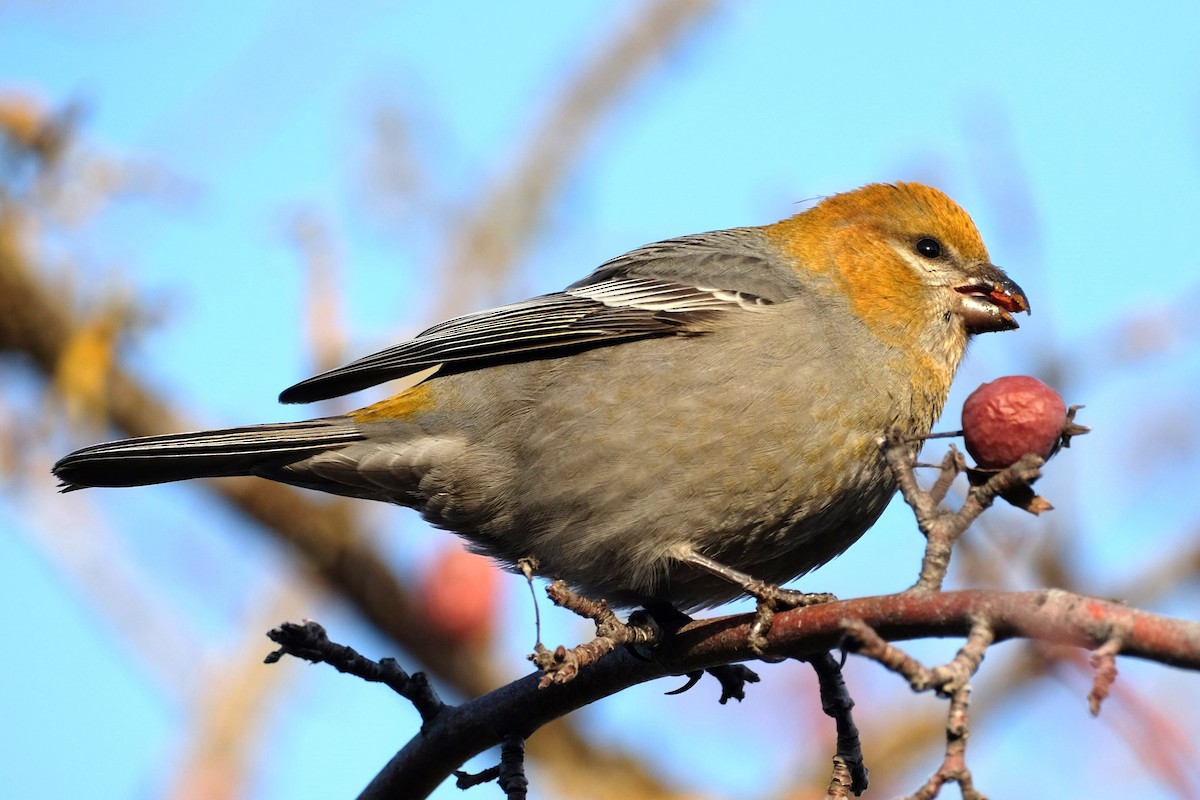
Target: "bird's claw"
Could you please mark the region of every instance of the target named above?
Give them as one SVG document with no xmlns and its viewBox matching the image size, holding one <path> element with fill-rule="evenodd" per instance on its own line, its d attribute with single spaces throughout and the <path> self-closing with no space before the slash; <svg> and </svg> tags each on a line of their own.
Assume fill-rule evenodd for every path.
<svg viewBox="0 0 1200 800">
<path fill-rule="evenodd" d="M 747 590 L 757 599 L 756 614 L 748 635 L 750 649 L 760 658 L 766 660 L 765 654 L 768 643 L 767 636 L 771 630 L 776 612 L 837 601 L 837 597 L 829 593 L 809 593 L 784 588 L 764 582 L 757 582 Z"/>
</svg>

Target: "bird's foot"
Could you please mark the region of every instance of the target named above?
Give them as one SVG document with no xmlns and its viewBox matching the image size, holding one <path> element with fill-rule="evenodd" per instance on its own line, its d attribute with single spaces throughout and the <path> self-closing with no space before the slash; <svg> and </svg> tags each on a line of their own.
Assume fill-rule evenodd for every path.
<svg viewBox="0 0 1200 800">
<path fill-rule="evenodd" d="M 753 585 L 746 586 L 746 591 L 757 600 L 756 614 L 749 633 L 749 643 L 751 648 L 760 658 L 764 656 L 768 643 L 767 636 L 771 629 L 776 612 L 837 601 L 836 597 L 829 593 L 807 593 L 796 590 L 787 589 L 762 581 L 753 581 Z"/>
<path fill-rule="evenodd" d="M 689 690 L 707 673 L 718 680 L 722 690 L 719 702 L 724 705 L 731 699 L 742 701 L 745 697 L 745 684 L 760 682 L 760 676 L 751 669 L 741 664 L 725 664 L 686 673 L 687 681 L 683 686 L 665 693 L 669 695 L 680 694 Z M 674 635 L 683 626 L 692 621 L 691 617 L 669 604 L 663 603 L 647 604 L 646 613 L 656 621 L 666 636 Z"/>
<path fill-rule="evenodd" d="M 756 615 L 749 634 L 749 644 L 754 653 L 760 658 L 764 657 L 767 645 L 767 638 L 776 612 L 834 601 L 838 599 L 829 593 L 807 593 L 785 588 L 755 578 L 745 573 L 699 553 L 692 553 L 683 558 L 685 562 L 736 585 L 758 601 Z"/>
</svg>

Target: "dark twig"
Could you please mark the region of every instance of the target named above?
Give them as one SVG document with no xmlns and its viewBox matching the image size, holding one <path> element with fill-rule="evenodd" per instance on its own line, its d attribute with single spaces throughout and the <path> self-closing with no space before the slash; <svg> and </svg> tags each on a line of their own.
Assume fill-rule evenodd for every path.
<svg viewBox="0 0 1200 800">
<path fill-rule="evenodd" d="M 505 793 L 506 800 L 526 800 L 528 788 L 528 780 L 524 771 L 524 738 L 511 733 L 502 741 L 500 763 L 474 774 L 459 770 L 453 771 L 457 788 L 465 790 L 495 780 Z"/>
<path fill-rule="evenodd" d="M 864 763 L 859 733 L 851 714 L 854 704 L 842 675 L 842 662 L 830 653 L 826 653 L 806 659 L 817 674 L 823 712 L 835 720 L 837 733 L 837 745 L 829 793 L 836 797 L 835 787 L 844 788 L 856 796 L 860 795 L 868 788 L 868 771 Z"/>
<path fill-rule="evenodd" d="M 475 773 L 468 772 L 463 770 L 454 770 L 453 774 L 456 780 L 456 787 L 463 790 L 498 780 L 500 769 L 499 765 L 495 765 Z"/>
<path fill-rule="evenodd" d="M 524 738 L 519 736 L 510 734 L 504 741 L 501 748 L 500 773 L 498 777 L 498 782 L 508 800 L 525 800 L 528 788 L 528 781 L 524 769 L 524 759 L 525 755 Z"/>
<path fill-rule="evenodd" d="M 286 622 L 267 633 L 268 637 L 281 647 L 265 656 L 265 663 L 276 663 L 286 654 L 315 663 L 327 663 L 339 671 L 356 676 L 367 681 L 385 684 L 413 704 L 422 718 L 424 727 L 446 708 L 424 674 L 420 672 L 408 675 L 393 658 L 385 658 L 377 662 L 363 656 L 351 648 L 331 641 L 322 625 L 310 620 L 300 624 Z"/>
</svg>

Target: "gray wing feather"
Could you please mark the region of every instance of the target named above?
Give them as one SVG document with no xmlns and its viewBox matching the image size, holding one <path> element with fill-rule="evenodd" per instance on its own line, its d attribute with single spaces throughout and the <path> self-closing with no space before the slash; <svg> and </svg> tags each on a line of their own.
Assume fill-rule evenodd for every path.
<svg viewBox="0 0 1200 800">
<path fill-rule="evenodd" d="M 715 286 L 778 303 L 803 293 L 806 287 L 794 270 L 780 259 L 777 247 L 758 228 L 736 228 L 686 236 L 650 244 L 610 260 L 570 288 L 576 288 L 615 278 L 648 277 L 683 285 Z"/>
<path fill-rule="evenodd" d="M 741 290 L 746 274 L 770 272 L 773 265 L 754 252 L 734 250 L 720 232 L 650 245 L 615 259 L 564 291 L 449 320 L 429 328 L 411 340 L 294 385 L 279 395 L 282 403 L 310 402 L 353 392 L 427 368 L 440 367 L 440 373 L 468 370 L 507 359 L 546 356 L 573 349 L 601 346 L 648 337 L 703 333 L 717 317 L 739 312 L 753 312 L 773 303 L 773 298 Z M 788 293 L 779 281 L 763 278 L 749 282 L 784 298 Z M 704 273 L 704 281 L 685 280 L 689 263 L 697 276 Z M 706 270 L 695 269 L 696 260 L 708 261 Z"/>
</svg>

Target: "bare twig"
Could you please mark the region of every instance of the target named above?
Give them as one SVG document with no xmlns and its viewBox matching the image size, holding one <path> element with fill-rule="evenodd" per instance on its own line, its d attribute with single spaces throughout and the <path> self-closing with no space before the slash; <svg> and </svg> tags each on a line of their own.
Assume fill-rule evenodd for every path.
<svg viewBox="0 0 1200 800">
<path fill-rule="evenodd" d="M 860 620 L 851 619 L 845 622 L 849 644 L 861 655 L 871 658 L 905 678 L 916 692 L 931 690 L 950 699 L 946 729 L 946 748 L 944 760 L 939 768 L 919 790 L 911 796 L 911 800 L 930 800 L 938 795 L 943 785 L 948 782 L 958 782 L 965 800 L 986 800 L 975 788 L 965 761 L 965 749 L 969 731 L 967 712 L 970 691 L 969 680 L 981 664 L 987 648 L 994 640 L 993 628 L 986 622 L 977 619 L 972 625 L 966 643 L 949 663 L 933 668 L 927 668 L 895 646 L 888 643 L 868 625 Z"/>
<path fill-rule="evenodd" d="M 935 506 L 939 506 L 944 500 L 955 478 L 966 469 L 965 457 L 959 452 L 952 442 L 942 462 L 938 477 L 928 493 Z"/>
<path fill-rule="evenodd" d="M 419 672 L 410 676 L 398 664 L 394 658 L 385 658 L 377 662 L 363 656 L 351 648 L 331 641 L 322 626 L 312 620 L 299 624 L 285 622 L 267 634 L 280 648 L 266 656 L 265 663 L 276 663 L 286 654 L 315 663 L 327 663 L 341 672 L 354 675 L 368 682 L 382 683 L 412 703 L 419 713 L 424 725 L 430 724 L 446 707 L 424 674 Z"/>
<path fill-rule="evenodd" d="M 927 541 L 919 578 L 909 591 L 940 591 L 948 569 L 953 546 L 966 529 L 1000 496 L 1018 487 L 1028 486 L 1039 477 L 1044 460 L 1036 455 L 1028 454 L 1009 467 L 993 474 L 981 483 L 972 486 L 958 512 L 940 509 L 939 504 L 954 476 L 946 474 L 952 470 L 957 471 L 962 463 L 961 457 L 951 453 L 943 462 L 942 469 L 933 491 L 923 491 L 917 483 L 914 470 L 916 452 L 909 438 L 900 429 L 891 429 L 880 439 L 880 446 L 904 499 L 913 510 L 919 527 Z"/>
<path fill-rule="evenodd" d="M 1101 705 L 1108 696 L 1117 676 L 1116 655 L 1120 652 L 1122 643 L 1120 636 L 1114 636 L 1092 652 L 1090 662 L 1095 671 L 1093 686 L 1088 696 L 1089 710 L 1093 716 L 1099 716 Z"/>
<path fill-rule="evenodd" d="M 527 797 L 528 781 L 524 771 L 524 738 L 511 734 L 506 736 L 501 746 L 501 759 L 498 765 L 473 774 L 462 771 L 454 771 L 458 789 L 467 789 L 495 780 L 504 792 L 507 800 L 523 800 Z"/>
<path fill-rule="evenodd" d="M 967 720 L 967 711 L 970 693 L 970 685 L 964 682 L 952 695 L 949 709 L 947 727 L 947 744 L 943 762 L 923 786 L 910 796 L 910 800 L 930 800 L 938 796 L 942 787 L 949 782 L 958 782 L 964 800 L 986 800 L 985 796 L 975 789 L 972 776 L 965 763 L 965 748 L 969 732 Z"/>
</svg>

